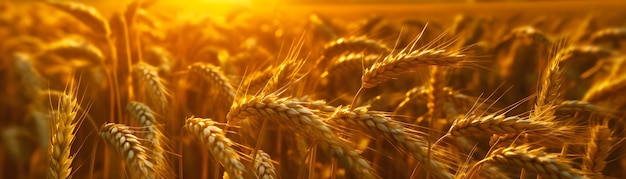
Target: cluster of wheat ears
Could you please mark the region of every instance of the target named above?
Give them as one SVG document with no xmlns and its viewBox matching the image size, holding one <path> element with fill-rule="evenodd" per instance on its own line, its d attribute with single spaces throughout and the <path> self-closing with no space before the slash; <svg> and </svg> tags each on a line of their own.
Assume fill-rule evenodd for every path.
<svg viewBox="0 0 626 179">
<path fill-rule="evenodd" d="M 287 13 L 257 15 L 242 9 L 222 16 L 178 16 L 173 12 L 150 9 L 156 1 L 136 0 L 106 15 L 92 6 L 73 2 L 0 3 L 0 96 L 1 113 L 0 178 L 274 178 L 597 178 L 626 177 L 626 148 L 623 144 L 626 102 L 626 27 L 622 18 L 599 14 L 570 14 L 566 19 L 518 14 L 501 17 L 462 15 L 439 18 L 369 16 L 355 20 L 314 13 L 296 20 Z"/>
</svg>

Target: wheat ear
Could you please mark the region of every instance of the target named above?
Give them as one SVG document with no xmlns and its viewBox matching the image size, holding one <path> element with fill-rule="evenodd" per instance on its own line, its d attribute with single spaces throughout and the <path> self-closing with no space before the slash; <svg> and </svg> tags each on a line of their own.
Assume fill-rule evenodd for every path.
<svg viewBox="0 0 626 179">
<path fill-rule="evenodd" d="M 480 117 L 474 116 L 466 117 L 456 120 L 449 130 L 448 135 L 456 137 L 476 135 L 489 136 L 493 135 L 518 134 L 528 130 L 529 131 L 547 131 L 551 130 L 552 123 L 541 121 L 534 121 L 517 116 L 506 117 L 505 115 L 492 115 L 494 114 Z"/>
<path fill-rule="evenodd" d="M 152 162 L 148 161 L 148 154 L 145 147 L 140 143 L 140 139 L 133 134 L 129 127 L 121 124 L 109 123 L 105 123 L 101 128 L 100 135 L 113 146 L 116 150 L 118 154 L 124 158 L 128 166 L 131 173 L 131 178 L 157 178 L 155 167 Z"/>
<path fill-rule="evenodd" d="M 93 7 L 78 3 L 73 2 L 61 1 L 47 1 L 48 4 L 54 7 L 71 15 L 83 23 L 97 33 L 108 37 L 111 33 L 108 23 L 104 17 Z"/>
<path fill-rule="evenodd" d="M 195 136 L 200 139 L 203 144 L 209 151 L 211 155 L 216 160 L 218 160 L 227 172 L 229 177 L 240 179 L 243 179 L 246 172 L 244 166 L 240 161 L 240 157 L 236 150 L 232 148 L 233 142 L 225 136 L 225 133 L 219 128 L 215 126 L 216 122 L 210 119 L 197 118 L 192 117 L 187 119 L 185 123 L 185 128 Z"/>
<path fill-rule="evenodd" d="M 386 57 L 381 61 L 374 63 L 368 70 L 367 68 L 362 78 L 363 88 L 372 88 L 383 82 L 400 77 L 402 74 L 417 71 L 420 67 L 435 66 L 452 66 L 457 65 L 466 58 L 465 55 L 458 54 L 457 52 L 453 52 L 437 49 L 430 49 L 426 50 L 419 50 L 408 53 L 401 53 L 394 55 L 390 55 Z"/>
<path fill-rule="evenodd" d="M 84 39 L 70 38 L 65 38 L 58 41 L 52 43 L 46 46 L 45 50 L 43 54 L 44 56 L 51 55 L 57 55 L 62 57 L 66 59 L 80 58 L 88 61 L 93 65 L 99 65 L 103 64 L 104 58 L 102 53 L 99 48 L 88 42 Z"/>
<path fill-rule="evenodd" d="M 166 157 L 165 156 L 166 151 L 165 148 L 167 139 L 161 130 L 163 130 L 156 118 L 155 113 L 151 110 L 149 106 L 139 102 L 132 101 L 127 104 L 126 109 L 141 126 L 143 128 L 148 132 L 142 135 L 142 138 L 150 142 L 146 144 L 146 148 L 154 154 L 147 157 L 152 161 L 159 176 L 174 177 L 173 172 L 169 165 Z"/>
<path fill-rule="evenodd" d="M 267 82 L 271 80 L 274 75 L 277 70 L 276 67 L 269 67 L 262 71 L 255 71 L 251 74 L 245 78 L 245 83 L 243 86 L 247 88 L 248 91 L 254 94 L 255 93 L 259 92 L 266 87 Z"/>
<path fill-rule="evenodd" d="M 510 146 L 514 144 L 519 144 L 517 145 L 525 144 L 536 145 L 548 147 L 554 147 L 558 148 L 563 147 L 563 145 L 567 143 L 571 143 L 574 141 L 580 141 L 580 138 L 586 136 L 579 133 L 575 133 L 574 127 L 565 125 L 563 126 L 553 126 L 544 130 L 527 130 L 521 133 L 502 134 L 498 134 L 492 135 L 489 141 L 490 146 L 494 146 L 498 147 L 505 146 Z"/>
<path fill-rule="evenodd" d="M 560 67 L 562 59 L 564 54 L 560 54 L 560 49 L 555 56 L 550 59 L 547 66 L 541 79 L 541 87 L 538 93 L 536 101 L 537 108 L 535 112 L 539 113 L 543 113 L 546 115 L 553 115 L 553 109 L 550 107 L 554 106 L 560 94 L 560 90 L 562 71 Z"/>
<path fill-rule="evenodd" d="M 27 35 L 16 35 L 18 36 L 6 38 L 3 42 L 2 48 L 1 46 L 0 49 L 0 53 L 5 54 L 10 54 L 15 52 L 32 53 L 37 53 L 42 51 L 46 45 L 46 44 L 41 38 Z"/>
<path fill-rule="evenodd" d="M 343 55 L 338 58 L 335 63 L 329 66 L 327 71 L 321 75 L 325 77 L 332 74 L 343 74 L 357 72 L 362 71 L 363 68 L 368 68 L 372 66 L 376 59 L 380 58 L 380 55 L 375 55 L 377 54 L 372 55 L 356 54 L 346 54 L 348 55 Z"/>
<path fill-rule="evenodd" d="M 316 114 L 318 111 L 312 110 L 301 105 L 299 101 L 286 98 L 279 98 L 272 94 L 265 96 L 254 96 L 247 98 L 245 97 L 233 104 L 227 116 L 228 121 L 233 121 L 236 119 L 242 120 L 251 117 L 255 117 L 275 120 L 279 120 L 278 124 L 294 132 L 302 135 L 316 141 L 319 145 L 333 156 L 338 158 L 341 165 L 348 168 L 357 176 L 364 178 L 376 178 L 374 171 L 367 160 L 363 159 L 352 145 L 347 141 L 339 137 L 332 131 L 330 126 L 324 122 L 322 118 Z"/>
<path fill-rule="evenodd" d="M 274 74 L 267 82 L 267 83 L 263 89 L 263 91 L 268 93 L 276 91 L 297 80 L 297 76 L 296 76 L 304 64 L 305 61 L 299 61 L 295 58 L 286 58 L 281 64 L 281 65 L 276 68 L 272 71 Z"/>
<path fill-rule="evenodd" d="M 481 101 L 486 99 L 482 99 L 475 97 L 469 96 L 456 91 L 449 87 L 446 87 L 443 89 L 444 93 L 446 102 L 452 103 L 456 108 L 465 109 L 469 109 L 477 101 Z M 420 87 L 415 87 L 409 90 L 405 94 L 405 98 L 401 103 L 396 106 L 396 111 L 401 108 L 409 102 L 414 100 L 423 101 L 428 101 L 429 90 L 424 86 L 418 86 Z"/>
<path fill-rule="evenodd" d="M 53 178 L 64 179 L 69 177 L 72 171 L 71 165 L 74 158 L 70 156 L 71 150 L 71 146 L 74 140 L 77 126 L 76 116 L 79 108 L 79 105 L 73 95 L 64 93 L 58 95 L 59 100 L 57 110 L 50 112 L 52 121 L 50 122 L 51 128 L 50 133 L 51 139 L 49 147 L 50 163 L 49 162 L 48 178 Z"/>
<path fill-rule="evenodd" d="M 273 164 L 269 154 L 268 154 L 261 150 L 258 150 L 254 162 L 254 170 L 255 168 L 257 178 L 262 179 L 274 179 L 278 178 L 276 169 Z"/>
<path fill-rule="evenodd" d="M 158 46 L 152 45 L 150 46 L 146 46 L 143 51 L 144 53 L 144 59 L 147 63 L 152 64 L 158 68 L 160 72 L 164 72 L 168 75 L 172 70 L 175 60 L 172 55 L 168 50 Z"/>
<path fill-rule="evenodd" d="M 581 101 L 584 101 L 597 104 L 601 102 L 608 101 L 623 101 L 620 94 L 626 89 L 626 76 L 621 76 L 616 79 L 611 78 L 603 81 L 589 89 Z"/>
<path fill-rule="evenodd" d="M 587 173 L 589 178 L 604 178 L 602 173 L 607 163 L 605 160 L 607 159 L 614 145 L 612 135 L 613 135 L 611 129 L 605 124 L 602 125 L 598 125 L 590 127 L 590 141 L 587 145 L 586 154 L 583 158 L 583 162 L 582 169 Z"/>
<path fill-rule="evenodd" d="M 559 56 L 561 56 L 561 62 L 565 62 L 574 60 L 575 59 L 583 59 L 596 60 L 608 57 L 613 55 L 617 53 L 614 50 L 609 48 L 605 48 L 598 46 L 587 45 L 585 46 L 572 46 L 565 49 L 559 52 Z"/>
<path fill-rule="evenodd" d="M 234 87 L 232 86 L 230 81 L 228 77 L 227 77 L 221 72 L 219 68 L 210 64 L 196 63 L 188 67 L 189 71 L 198 74 L 208 82 L 213 85 L 219 89 L 221 94 L 224 95 L 230 105 L 234 99 L 236 91 Z"/>
<path fill-rule="evenodd" d="M 500 51 L 504 48 L 509 48 L 515 41 L 520 40 L 527 39 L 531 41 L 532 43 L 537 44 L 541 44 L 545 46 L 551 46 L 552 44 L 552 40 L 547 37 L 544 33 L 530 26 L 521 26 L 523 27 L 518 27 L 512 30 L 510 34 L 509 34 L 501 41 L 495 47 L 496 51 Z"/>
<path fill-rule="evenodd" d="M 617 41 L 621 39 L 626 39 L 626 28 L 606 28 L 608 29 L 604 29 L 597 31 L 591 35 L 591 41 L 595 43 L 608 42 L 612 42 Z"/>
<path fill-rule="evenodd" d="M 43 83 L 43 79 L 40 73 L 36 69 L 33 65 L 34 59 L 29 54 L 18 52 L 12 54 L 11 59 L 11 66 L 16 73 L 12 74 L 16 76 L 16 78 L 20 80 L 18 82 L 20 89 L 18 95 L 14 98 L 19 98 L 16 100 L 25 104 L 33 103 L 37 103 L 39 100 L 38 96 L 42 90 Z"/>
<path fill-rule="evenodd" d="M 338 56 L 349 52 L 356 53 L 379 54 L 379 55 L 388 53 L 392 50 L 386 45 L 379 41 L 367 38 L 368 37 L 349 37 L 345 38 L 340 38 L 330 43 L 325 46 L 322 58 L 322 65 L 328 62 L 334 58 Z"/>
<path fill-rule="evenodd" d="M 168 97 L 169 93 L 165 85 L 165 81 L 160 78 L 156 69 L 156 68 L 145 63 L 139 63 L 133 66 L 133 70 L 135 78 L 142 87 L 143 91 L 148 96 L 146 96 L 150 102 L 151 106 L 158 111 L 163 112 L 167 108 L 168 104 Z"/>
<path fill-rule="evenodd" d="M 495 149 L 484 161 L 508 165 L 516 167 L 520 167 L 527 170 L 549 178 L 558 178 L 581 179 L 586 177 L 581 175 L 582 172 L 574 168 L 563 159 L 558 157 L 559 154 L 544 153 L 544 148 L 539 148 L 530 150 L 530 146 L 512 146 L 514 147 L 501 148 Z"/>
<path fill-rule="evenodd" d="M 616 112 L 607 107 L 595 105 L 587 102 L 575 100 L 569 100 L 567 101 L 563 101 L 555 107 L 555 110 L 572 111 L 585 111 L 589 112 L 606 113 L 612 113 Z"/>
<path fill-rule="evenodd" d="M 427 171 L 428 169 L 439 178 L 453 178 L 453 175 L 448 172 L 445 164 L 437 160 L 434 157 L 428 158 L 428 142 L 422 137 L 415 135 L 411 135 L 406 128 L 403 127 L 383 113 L 375 111 L 369 111 L 364 107 L 359 107 L 350 112 L 349 109 L 341 108 L 328 120 L 328 124 L 338 124 L 339 126 L 350 127 L 356 127 L 368 134 L 374 135 L 382 135 L 392 144 L 396 146 L 404 152 L 410 155 L 423 164 Z"/>
</svg>

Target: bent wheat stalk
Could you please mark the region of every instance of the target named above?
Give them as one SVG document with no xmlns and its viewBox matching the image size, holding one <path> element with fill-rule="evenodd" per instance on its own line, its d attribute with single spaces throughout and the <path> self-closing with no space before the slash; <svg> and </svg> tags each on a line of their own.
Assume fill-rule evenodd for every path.
<svg viewBox="0 0 626 179">
<path fill-rule="evenodd" d="M 152 162 L 148 161 L 148 153 L 145 147 L 140 143 L 140 139 L 133 134 L 129 127 L 121 124 L 110 123 L 106 123 L 101 127 L 100 136 L 112 145 L 116 150 L 119 155 L 124 158 L 128 166 L 131 173 L 131 178 L 157 178 L 155 167 Z"/>
<path fill-rule="evenodd" d="M 142 138 L 150 142 L 146 144 L 146 148 L 154 154 L 147 157 L 152 161 L 155 166 L 155 168 L 160 175 L 161 176 L 170 177 L 174 177 L 173 172 L 169 166 L 167 159 L 165 156 L 166 151 L 165 146 L 167 138 L 163 133 L 159 123 L 156 118 L 155 113 L 148 106 L 144 104 L 139 102 L 132 101 L 127 105 L 126 110 L 130 112 L 133 117 L 148 133 L 143 134 Z"/>
<path fill-rule="evenodd" d="M 588 112 L 605 113 L 615 113 L 616 111 L 604 106 L 595 105 L 587 102 L 575 100 L 570 100 L 566 101 L 563 101 L 556 106 L 554 110 L 573 111 L 584 111 Z"/>
<path fill-rule="evenodd" d="M 594 86 L 589 89 L 581 101 L 584 101 L 597 104 L 601 102 L 610 101 L 620 101 L 624 98 L 623 95 L 618 95 L 626 89 L 626 76 L 620 76 L 615 79 L 609 79 L 605 80 Z"/>
<path fill-rule="evenodd" d="M 88 42 L 84 39 L 66 38 L 52 43 L 45 48 L 43 55 L 57 55 L 62 57 L 66 59 L 79 58 L 86 60 L 91 63 L 91 65 L 97 66 L 103 64 L 104 64 L 104 57 L 100 49 Z"/>
<path fill-rule="evenodd" d="M 321 62 L 322 65 L 326 65 L 328 63 L 337 56 L 350 52 L 355 53 L 378 54 L 380 55 L 389 53 L 392 50 L 383 43 L 366 37 L 348 37 L 346 38 L 340 38 L 330 43 L 325 46 Z"/>
<path fill-rule="evenodd" d="M 572 46 L 560 51 L 558 56 L 563 56 L 559 59 L 563 62 L 571 61 L 577 59 L 589 60 L 593 60 L 593 61 L 608 57 L 613 55 L 617 53 L 614 50 L 609 48 L 605 48 L 598 46 L 587 45 L 585 46 Z"/>
<path fill-rule="evenodd" d="M 102 34 L 107 38 L 111 33 L 108 23 L 104 17 L 93 7 L 78 3 L 73 2 L 61 1 L 47 1 L 48 4 L 54 7 L 71 15 L 83 23 L 94 31 L 98 34 Z"/>
<path fill-rule="evenodd" d="M 349 54 L 341 56 L 336 60 L 336 62 L 329 66 L 327 70 L 320 77 L 325 77 L 334 74 L 346 74 L 346 72 L 357 72 L 361 73 L 363 68 L 363 67 L 368 68 L 375 62 L 375 60 L 380 58 L 380 55 L 369 55 L 357 54 L 351 53 L 353 54 Z"/>
<path fill-rule="evenodd" d="M 457 65 L 464 60 L 466 56 L 458 53 L 439 49 L 429 49 L 425 50 L 419 50 L 408 53 L 401 53 L 394 55 L 390 55 L 386 57 L 381 61 L 374 63 L 370 68 L 365 70 L 362 78 L 363 88 L 372 88 L 388 80 L 400 77 L 402 74 L 416 71 L 421 67 L 434 66 L 452 66 Z"/>
<path fill-rule="evenodd" d="M 278 178 L 278 176 L 276 172 L 276 168 L 275 168 L 269 155 L 270 154 L 268 154 L 261 150 L 259 150 L 256 155 L 254 162 L 254 170 L 255 168 L 257 178 L 264 179 L 273 179 Z"/>
<path fill-rule="evenodd" d="M 612 135 L 613 135 L 611 129 L 605 124 L 603 125 L 597 125 L 590 128 L 590 141 L 587 145 L 586 154 L 583 158 L 582 170 L 586 172 L 588 177 L 593 178 L 604 178 L 602 173 L 607 163 L 605 160 L 607 159 L 614 145 Z"/>
<path fill-rule="evenodd" d="M 364 178 L 377 178 L 371 165 L 356 151 L 352 144 L 336 135 L 317 113 L 317 111 L 302 106 L 299 101 L 286 98 L 279 98 L 271 93 L 270 95 L 262 96 L 243 97 L 232 105 L 230 111 L 227 115 L 228 122 L 234 122 L 235 119 L 241 120 L 254 117 L 272 120 L 279 120 L 278 124 L 294 132 L 305 136 L 315 141 L 333 156 L 339 159 L 339 163 L 350 170 L 357 176 Z"/>
<path fill-rule="evenodd" d="M 612 42 L 613 42 L 621 40 L 626 39 L 626 28 L 606 28 L 608 29 L 603 29 L 596 32 L 592 34 L 590 38 L 593 43 Z"/>
<path fill-rule="evenodd" d="M 488 157 L 483 160 L 485 162 L 491 162 L 513 166 L 522 168 L 528 171 L 530 171 L 549 178 L 560 178 L 581 179 L 586 178 L 580 174 L 583 172 L 573 168 L 566 160 L 558 157 L 558 154 L 545 153 L 543 148 L 539 148 L 530 150 L 530 146 L 513 146 L 515 147 L 499 148 L 494 150 Z"/>
<path fill-rule="evenodd" d="M 382 135 L 392 144 L 396 146 L 404 152 L 409 154 L 424 165 L 425 169 L 430 171 L 438 177 L 443 178 L 453 178 L 453 175 L 449 173 L 445 164 L 439 161 L 434 157 L 428 157 L 428 141 L 419 136 L 408 133 L 408 130 L 403 127 L 398 123 L 392 120 L 383 113 L 374 111 L 369 111 L 364 107 L 359 107 L 350 112 L 349 109 L 341 108 L 328 120 L 329 125 L 335 124 L 346 127 L 356 127 L 368 134 L 373 135 Z"/>
<path fill-rule="evenodd" d="M 225 97 L 230 105 L 234 99 L 236 90 L 231 84 L 230 80 L 221 72 L 219 68 L 210 64 L 196 63 L 188 67 L 189 71 L 198 74 L 208 82 L 213 85 L 219 89 L 221 94 L 226 96 Z"/>
<path fill-rule="evenodd" d="M 527 130 L 538 131 L 550 131 L 552 124 L 544 121 L 534 121 L 517 116 L 506 117 L 505 115 L 495 115 L 491 114 L 483 117 L 474 116 L 466 117 L 456 120 L 450 129 L 448 135 L 456 137 L 464 136 L 477 135 L 489 136 L 492 135 L 519 134 Z"/>
<path fill-rule="evenodd" d="M 151 106 L 157 110 L 163 112 L 167 108 L 168 104 L 168 97 L 169 93 L 165 85 L 165 81 L 160 78 L 156 69 L 156 68 L 149 65 L 145 63 L 139 63 L 133 66 L 134 77 L 142 87 L 144 93 L 146 94 Z"/>
<path fill-rule="evenodd" d="M 227 172 L 229 177 L 240 179 L 243 179 L 246 172 L 244 166 L 240 161 L 240 157 L 236 150 L 232 148 L 233 142 L 228 138 L 227 138 L 222 130 L 216 126 L 215 127 L 216 122 L 210 119 L 197 118 L 192 117 L 187 119 L 185 123 L 185 127 L 188 131 L 201 140 L 203 144 L 209 151 L 212 157 L 220 162 Z"/>
</svg>

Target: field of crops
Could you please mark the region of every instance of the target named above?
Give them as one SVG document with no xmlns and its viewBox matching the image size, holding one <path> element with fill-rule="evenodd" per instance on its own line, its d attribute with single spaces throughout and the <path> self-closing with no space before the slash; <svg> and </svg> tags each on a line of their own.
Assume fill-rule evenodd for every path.
<svg viewBox="0 0 626 179">
<path fill-rule="evenodd" d="M 626 2 L 609 0 L 597 1 L 417 2 L 319 3 L 243 0 L 231 2 L 134 0 L 130 1 L 0 1 L 0 178 L 283 178 L 495 178 L 626 178 L 626 147 L 624 143 L 626 120 Z"/>
</svg>

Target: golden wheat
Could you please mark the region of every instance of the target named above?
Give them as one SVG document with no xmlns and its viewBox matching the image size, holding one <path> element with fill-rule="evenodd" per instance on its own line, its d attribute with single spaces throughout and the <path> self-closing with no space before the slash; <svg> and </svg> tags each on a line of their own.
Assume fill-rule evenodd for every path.
<svg viewBox="0 0 626 179">
<path fill-rule="evenodd" d="M 431 4 L 374 2 L 350 4 L 302 1 L 297 3 L 221 2 L 176 2 L 149 0 L 136 0 L 125 2 L 87 2 L 52 0 L 40 2 L 0 1 L 0 113 L 4 115 L 0 123 L 0 178 L 239 178 L 536 178 L 625 178 L 624 136 L 626 57 L 624 24 L 620 24 L 626 5 L 617 0 L 595 2 L 573 1 L 486 3 L 480 0 L 470 6 L 465 2 Z M 105 141 L 114 148 L 104 148 L 101 141 Z M 208 116 L 203 119 L 188 116 Z"/>
<path fill-rule="evenodd" d="M 107 22 L 99 12 L 95 8 L 82 4 L 73 2 L 57 1 L 48 1 L 48 4 L 52 6 L 71 15 L 83 23 L 94 31 L 98 34 L 102 34 L 106 37 L 110 35 L 111 31 Z"/>
<path fill-rule="evenodd" d="M 613 148 L 613 144 L 614 145 L 612 136 L 613 136 L 611 129 L 605 124 L 598 125 L 590 127 L 590 141 L 591 142 L 587 143 L 586 154 L 583 158 L 582 170 L 586 172 L 588 177 L 593 178 L 603 178 L 602 172 L 607 164 L 606 160 L 609 156 L 610 152 Z"/>
<path fill-rule="evenodd" d="M 228 176 L 233 178 L 242 179 L 247 174 L 244 165 L 241 163 L 239 154 L 232 148 L 233 142 L 225 136 L 225 133 L 219 128 L 215 126 L 215 122 L 210 119 L 206 119 L 198 118 L 191 117 L 185 121 L 185 128 L 194 135 L 201 140 L 205 147 L 207 148 L 214 159 L 219 161 L 226 170 L 228 172 Z"/>
<path fill-rule="evenodd" d="M 78 105 L 76 98 L 73 94 L 61 94 L 56 96 L 59 100 L 57 110 L 50 111 L 51 126 L 50 129 L 51 138 L 48 152 L 50 156 L 48 175 L 48 178 L 68 178 L 72 172 L 72 168 L 71 165 L 74 157 L 70 155 L 71 151 L 71 147 L 74 140 L 78 123 L 77 118 Z"/>
<path fill-rule="evenodd" d="M 444 50 L 438 50 L 429 49 L 425 50 L 421 50 L 387 56 L 381 61 L 374 63 L 370 68 L 365 70 L 362 78 L 363 88 L 371 88 L 376 86 L 379 84 L 388 80 L 398 78 L 401 74 L 415 71 L 419 69 L 419 67 L 424 67 L 436 65 L 439 66 L 453 66 L 457 65 L 466 58 L 466 56 L 458 53 Z"/>
<path fill-rule="evenodd" d="M 126 107 L 126 110 L 130 112 L 133 117 L 140 125 L 143 128 L 148 131 L 140 137 L 148 141 L 146 148 L 154 155 L 149 155 L 148 157 L 152 162 L 155 166 L 156 172 L 161 176 L 168 177 L 172 177 L 173 175 L 167 159 L 166 157 L 167 139 L 163 132 L 163 128 L 161 123 L 156 119 L 156 114 L 148 106 L 140 102 L 130 101 Z"/>
<path fill-rule="evenodd" d="M 197 63 L 188 67 L 189 71 L 199 75 L 205 80 L 215 87 L 220 90 L 220 94 L 224 96 L 228 103 L 229 104 L 234 100 L 236 91 L 234 87 L 231 84 L 230 80 L 221 72 L 219 68 L 214 66 L 210 64 L 205 64 Z"/>
<path fill-rule="evenodd" d="M 148 160 L 149 151 L 146 151 L 146 149 L 141 143 L 139 138 L 135 136 L 129 127 L 121 124 L 109 123 L 105 123 L 101 128 L 100 136 L 104 139 L 115 148 L 118 154 L 125 160 L 128 165 L 129 169 L 132 178 L 153 178 L 162 177 L 157 175 L 154 164 Z"/>
<path fill-rule="evenodd" d="M 231 122 L 237 119 L 241 120 L 251 117 L 257 117 L 267 119 L 279 120 L 279 124 L 297 133 L 305 136 L 317 142 L 321 147 L 329 152 L 333 157 L 337 157 L 344 167 L 348 167 L 355 175 L 365 178 L 376 178 L 373 169 L 367 161 L 361 157 L 355 149 L 351 146 L 349 142 L 336 136 L 331 129 L 316 112 L 301 105 L 297 101 L 286 98 L 279 98 L 273 95 L 259 96 L 245 97 L 234 103 L 226 118 Z"/>
<path fill-rule="evenodd" d="M 139 63 L 133 66 L 134 77 L 138 82 L 141 86 L 142 92 L 150 103 L 152 107 L 158 111 L 164 111 L 168 106 L 168 97 L 170 93 L 165 86 L 165 81 L 160 78 L 155 68 L 147 64 L 143 63 Z"/>
<path fill-rule="evenodd" d="M 501 148 L 495 149 L 485 161 L 486 161 L 509 165 L 523 168 L 549 178 L 586 178 L 581 175 L 581 171 L 575 169 L 570 165 L 564 159 L 560 158 L 555 154 L 546 153 L 543 148 L 532 149 L 527 146 L 514 146 L 516 147 Z"/>
<path fill-rule="evenodd" d="M 261 179 L 273 179 L 278 178 L 277 172 L 275 167 L 274 166 L 273 162 L 268 154 L 261 150 L 258 151 L 254 161 L 254 166 L 256 173 L 256 177 L 260 178 Z"/>
<path fill-rule="evenodd" d="M 397 146 L 404 152 L 409 154 L 424 165 L 424 169 L 432 171 L 437 177 L 444 178 L 453 178 L 453 175 L 446 170 L 447 166 L 433 157 L 429 158 L 427 142 L 426 140 L 416 135 L 409 134 L 408 130 L 404 128 L 398 123 L 392 120 L 383 113 L 374 111 L 369 111 L 365 108 L 360 107 L 351 111 L 348 109 L 340 109 L 329 119 L 329 123 L 332 124 L 336 123 L 347 128 L 354 126 L 358 126 L 360 130 L 371 135 L 382 135 L 391 143 Z"/>
</svg>

